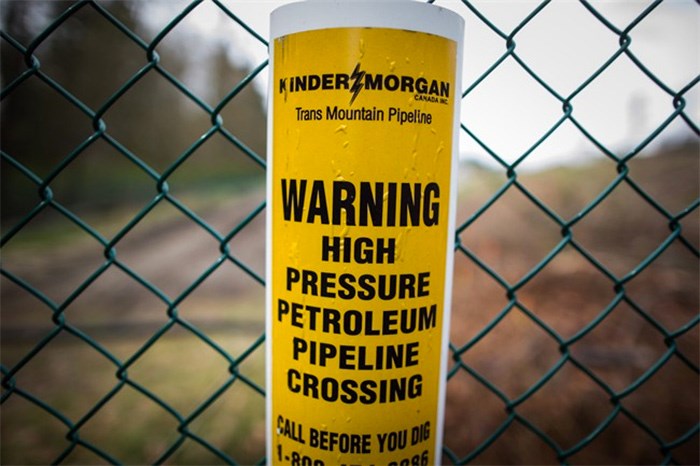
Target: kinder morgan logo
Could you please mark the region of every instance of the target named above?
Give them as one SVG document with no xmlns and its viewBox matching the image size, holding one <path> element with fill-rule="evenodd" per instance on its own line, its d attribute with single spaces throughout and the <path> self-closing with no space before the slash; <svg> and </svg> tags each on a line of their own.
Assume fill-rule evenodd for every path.
<svg viewBox="0 0 700 466">
<path fill-rule="evenodd" d="M 322 90 L 347 90 L 350 94 L 350 105 L 354 102 L 358 95 L 364 90 L 414 93 L 417 100 L 422 100 L 446 103 L 450 95 L 450 82 L 406 75 L 386 74 L 372 74 L 361 69 L 359 62 L 351 73 L 336 73 L 314 74 L 279 78 L 278 93 L 285 93 L 304 92 Z"/>
</svg>

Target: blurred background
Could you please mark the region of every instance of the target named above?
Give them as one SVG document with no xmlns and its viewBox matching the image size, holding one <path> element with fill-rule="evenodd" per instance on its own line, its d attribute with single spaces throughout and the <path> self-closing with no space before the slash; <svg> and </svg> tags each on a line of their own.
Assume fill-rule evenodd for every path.
<svg viewBox="0 0 700 466">
<path fill-rule="evenodd" d="M 0 93 L 2 273 L 0 280 L 0 344 L 3 379 L 0 461 L 4 464 L 81 464 L 165 462 L 179 464 L 258 463 L 264 457 L 264 217 L 268 17 L 281 1 L 0 1 Z M 459 171 L 458 229 L 451 330 L 452 355 L 445 421 L 445 462 L 488 464 L 642 464 L 665 463 L 698 464 L 699 400 L 698 258 L 700 7 L 689 1 L 585 3 L 564 0 L 552 2 L 434 2 L 462 14 L 466 23 Z"/>
</svg>

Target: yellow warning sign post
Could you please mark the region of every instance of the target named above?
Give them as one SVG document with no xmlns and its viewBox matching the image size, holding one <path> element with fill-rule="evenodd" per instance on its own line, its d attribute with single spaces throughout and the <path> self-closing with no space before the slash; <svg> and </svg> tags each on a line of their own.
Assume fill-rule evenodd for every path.
<svg viewBox="0 0 700 466">
<path fill-rule="evenodd" d="M 272 12 L 270 54 L 271 54 L 268 176 L 267 331 L 267 411 L 268 463 L 285 465 L 423 465 L 439 463 L 448 336 L 455 198 L 455 171 L 460 90 L 459 79 L 463 22 L 456 14 L 431 5 L 408 2 L 312 2 L 287 5 Z"/>
</svg>

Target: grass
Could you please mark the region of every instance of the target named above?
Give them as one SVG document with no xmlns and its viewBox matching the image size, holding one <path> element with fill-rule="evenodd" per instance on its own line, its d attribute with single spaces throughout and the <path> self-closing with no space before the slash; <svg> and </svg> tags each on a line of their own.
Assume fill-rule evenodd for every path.
<svg viewBox="0 0 700 466">
<path fill-rule="evenodd" d="M 259 461 L 263 455 L 264 397 L 238 379 L 232 383 L 227 361 L 196 337 L 180 332 L 159 340 L 140 358 L 127 369 L 128 380 L 156 396 L 171 409 L 165 408 L 129 384 L 122 384 L 117 375 L 117 367 L 90 347 L 67 336 L 53 341 L 15 377 L 16 384 L 40 399 L 75 424 L 108 394 L 114 392 L 102 409 L 80 426 L 78 433 L 80 439 L 104 451 L 117 461 L 127 464 L 145 464 L 154 462 L 174 444 L 182 439 L 178 431 L 180 422 L 173 412 L 186 420 L 221 387 L 229 386 L 205 411 L 187 424 L 188 431 L 203 439 L 238 462 L 248 464 Z M 2 440 L 2 464 L 50 464 L 71 444 L 66 438 L 69 428 L 50 414 L 15 394 L 3 404 Z M 194 440 L 187 438 L 169 461 L 180 464 L 209 464 L 222 461 Z M 260 386 L 264 385 L 263 355 L 260 350 L 241 365 L 241 372 Z M 105 461 L 83 446 L 76 446 L 66 461 L 71 464 L 101 464 Z M 210 336 L 217 339 L 235 338 L 234 354 L 240 354 L 253 343 L 254 337 L 212 332 Z M 109 347 L 116 353 L 128 352 L 127 342 L 115 341 Z"/>
</svg>

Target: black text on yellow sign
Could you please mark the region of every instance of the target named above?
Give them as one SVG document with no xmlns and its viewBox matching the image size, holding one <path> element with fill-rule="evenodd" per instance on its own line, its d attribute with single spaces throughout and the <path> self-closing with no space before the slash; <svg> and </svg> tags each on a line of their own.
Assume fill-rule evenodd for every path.
<svg viewBox="0 0 700 466">
<path fill-rule="evenodd" d="M 273 48 L 272 121 L 271 208 L 269 342 L 271 354 L 270 388 L 272 463 L 298 465 L 370 464 L 427 465 L 435 460 L 442 353 L 446 343 L 444 329 L 454 117 L 456 42 L 436 35 L 386 28 L 333 28 L 292 33 L 275 39 Z"/>
</svg>

